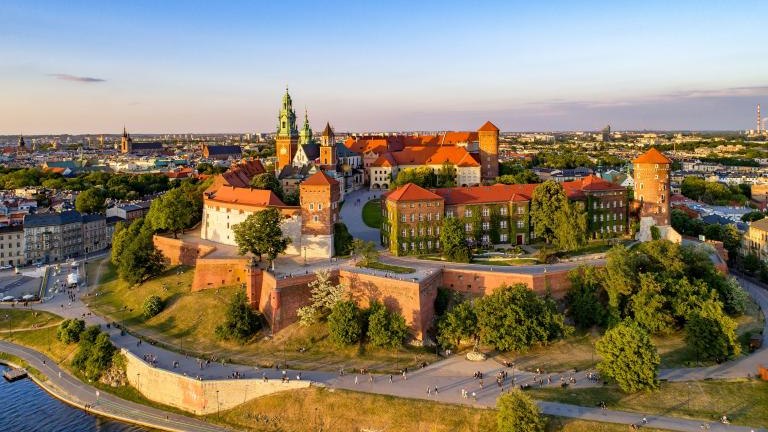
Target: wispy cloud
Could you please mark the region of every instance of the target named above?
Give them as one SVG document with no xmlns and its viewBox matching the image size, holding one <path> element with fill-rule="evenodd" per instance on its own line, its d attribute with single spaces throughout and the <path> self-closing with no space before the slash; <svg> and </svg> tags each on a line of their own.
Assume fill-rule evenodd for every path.
<svg viewBox="0 0 768 432">
<path fill-rule="evenodd" d="M 105 82 L 106 80 L 99 78 L 79 76 L 68 74 L 57 73 L 48 75 L 61 80 L 78 82 L 83 83 L 96 83 Z"/>
</svg>

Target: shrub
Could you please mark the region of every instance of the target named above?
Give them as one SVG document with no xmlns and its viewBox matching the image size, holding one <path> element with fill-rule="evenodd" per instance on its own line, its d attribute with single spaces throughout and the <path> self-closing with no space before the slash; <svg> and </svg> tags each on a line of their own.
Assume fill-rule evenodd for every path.
<svg viewBox="0 0 768 432">
<path fill-rule="evenodd" d="M 216 327 L 215 333 L 218 338 L 224 340 L 234 340 L 242 344 L 254 335 L 261 327 L 261 322 L 260 313 L 253 310 L 248 303 L 246 295 L 244 291 L 238 291 L 232 298 L 229 303 L 227 309 L 224 323 Z"/>
<path fill-rule="evenodd" d="M 338 345 L 347 345 L 355 343 L 359 341 L 362 334 L 361 311 L 353 301 L 340 301 L 334 305 L 328 318 L 328 327 L 331 340 Z"/>
<path fill-rule="evenodd" d="M 62 322 L 57 329 L 56 338 L 66 344 L 69 344 L 79 342 L 81 333 L 85 330 L 85 321 L 78 319 L 67 319 Z"/>
<path fill-rule="evenodd" d="M 367 334 L 369 342 L 374 346 L 386 346 L 395 347 L 401 345 L 407 334 L 407 327 L 404 319 L 400 313 L 388 311 L 383 304 L 373 301 L 370 306 L 368 313 L 368 329 Z"/>
<path fill-rule="evenodd" d="M 502 432 L 544 432 L 546 424 L 546 420 L 540 415 L 538 407 L 533 399 L 519 390 L 515 389 L 499 397 L 497 401 L 497 431 Z"/>
<path fill-rule="evenodd" d="M 160 297 L 156 295 L 149 295 L 145 300 L 142 307 L 143 311 L 143 316 L 147 319 L 154 317 L 162 311 L 164 307 L 164 303 Z"/>
</svg>

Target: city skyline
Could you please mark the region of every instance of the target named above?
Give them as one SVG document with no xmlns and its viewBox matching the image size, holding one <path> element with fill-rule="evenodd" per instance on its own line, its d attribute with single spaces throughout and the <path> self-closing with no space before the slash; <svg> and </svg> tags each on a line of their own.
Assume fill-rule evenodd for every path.
<svg viewBox="0 0 768 432">
<path fill-rule="evenodd" d="M 386 4 L 299 4 L 288 12 L 275 4 L 232 3 L 224 7 L 203 2 L 91 6 L 85 1 L 67 6 L 43 1 L 0 5 L 0 31 L 8 43 L 0 49 L 6 63 L 0 70 L 3 96 L 0 100 L 0 134 L 115 133 L 125 124 L 134 133 L 208 133 L 246 131 L 262 132 L 274 130 L 278 105 L 287 83 L 299 114 L 306 105 L 313 128 L 318 129 L 327 121 L 339 130 L 473 130 L 490 119 L 504 131 L 547 130 L 596 130 L 609 123 L 617 130 L 734 130 L 755 128 L 755 106 L 768 98 L 768 83 L 761 73 L 768 65 L 764 44 L 760 44 L 759 18 L 768 12 L 766 5 L 759 2 L 648 4 L 616 7 L 606 2 L 542 5 L 491 3 L 471 7 L 457 3 Z"/>
</svg>

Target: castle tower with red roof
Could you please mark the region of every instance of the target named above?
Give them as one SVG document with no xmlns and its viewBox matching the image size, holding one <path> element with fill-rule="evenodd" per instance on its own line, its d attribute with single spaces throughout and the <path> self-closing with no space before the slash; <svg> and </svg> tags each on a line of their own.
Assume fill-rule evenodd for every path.
<svg viewBox="0 0 768 432">
<path fill-rule="evenodd" d="M 337 164 L 337 159 L 335 137 L 334 133 L 329 123 L 327 123 L 321 137 L 320 152 L 320 165 L 326 169 L 335 169 Z"/>
<path fill-rule="evenodd" d="M 645 153 L 633 160 L 634 170 L 634 200 L 640 219 L 647 217 L 653 218 L 655 225 L 664 226 L 670 225 L 670 172 L 672 161 L 657 149 L 651 148 Z"/>
<path fill-rule="evenodd" d="M 339 219 L 340 185 L 338 181 L 330 177 L 322 171 L 318 171 L 300 184 L 301 230 L 301 238 L 300 253 L 307 257 L 330 257 L 334 255 L 334 246 L 333 241 L 334 225 Z"/>
<path fill-rule="evenodd" d="M 499 144 L 499 129 L 492 122 L 488 121 L 478 130 L 479 153 L 481 168 L 481 178 L 484 180 L 494 180 L 499 174 L 498 148 Z"/>
</svg>

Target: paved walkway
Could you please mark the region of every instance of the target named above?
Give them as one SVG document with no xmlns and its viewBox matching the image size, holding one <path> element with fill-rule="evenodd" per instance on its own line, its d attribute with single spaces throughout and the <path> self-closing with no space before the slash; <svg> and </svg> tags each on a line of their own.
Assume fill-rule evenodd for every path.
<svg viewBox="0 0 768 432">
<path fill-rule="evenodd" d="M 23 359 L 46 376 L 49 380 L 43 383 L 35 378 L 35 382 L 52 395 L 68 404 L 92 413 L 126 422 L 139 424 L 160 430 L 200 432 L 219 432 L 228 430 L 219 426 L 211 425 L 199 420 L 161 410 L 125 400 L 104 392 L 97 396 L 97 389 L 84 383 L 56 365 L 54 361 L 33 350 L 0 340 L 0 351 L 8 353 Z M 88 409 L 84 408 L 86 404 L 91 405 Z"/>
<path fill-rule="evenodd" d="M 369 228 L 363 221 L 362 216 L 362 210 L 365 203 L 376 197 L 381 197 L 381 191 L 370 191 L 366 189 L 362 189 L 350 193 L 345 196 L 345 200 L 340 212 L 340 220 L 345 223 L 350 233 L 353 237 L 368 241 L 373 241 L 378 245 L 380 241 L 379 229 Z"/>
</svg>

